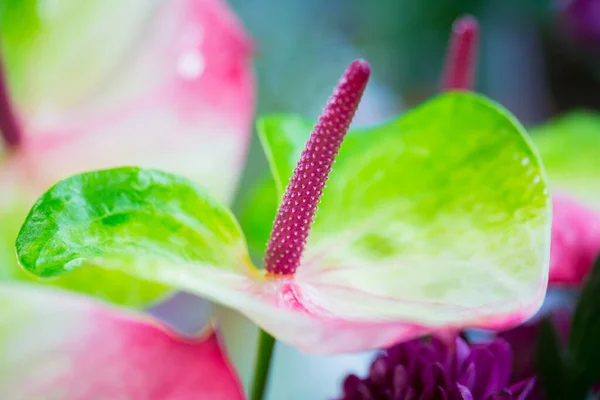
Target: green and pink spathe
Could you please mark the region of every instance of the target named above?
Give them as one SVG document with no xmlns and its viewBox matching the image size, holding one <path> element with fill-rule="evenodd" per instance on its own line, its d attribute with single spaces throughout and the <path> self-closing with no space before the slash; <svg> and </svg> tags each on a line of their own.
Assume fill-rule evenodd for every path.
<svg viewBox="0 0 600 400">
<path fill-rule="evenodd" d="M 450 92 L 437 97 L 380 126 L 346 132 L 369 74 L 368 64 L 358 60 L 350 65 L 309 138 L 310 124 L 290 116 L 272 116 L 259 120 L 259 131 L 282 202 L 268 248 L 265 271 L 255 268 L 249 259 L 244 234 L 230 211 L 200 186 L 178 175 L 145 168 L 129 167 L 83 173 L 61 181 L 40 197 L 31 211 L 17 239 L 17 251 L 23 268 L 41 277 L 54 277 L 89 268 L 127 274 L 151 283 L 188 291 L 238 310 L 275 337 L 308 352 L 323 354 L 380 348 L 427 333 L 441 334 L 467 327 L 499 329 L 518 324 L 535 312 L 543 301 L 547 285 L 550 246 L 551 204 L 544 170 L 526 132 L 508 112 L 484 97 L 465 92 Z M 331 164 L 343 138 L 339 153 Z"/>
<path fill-rule="evenodd" d="M 553 220 L 549 281 L 550 286 L 575 286 L 580 285 L 591 269 L 600 250 L 600 206 L 595 192 L 598 185 L 597 175 L 600 167 L 596 154 L 600 151 L 600 117 L 590 112 L 578 111 L 533 129 L 533 139 L 538 148 L 552 184 Z M 478 40 L 478 23 L 473 17 L 465 16 L 454 22 L 442 83 L 442 90 L 473 90 Z"/>
</svg>

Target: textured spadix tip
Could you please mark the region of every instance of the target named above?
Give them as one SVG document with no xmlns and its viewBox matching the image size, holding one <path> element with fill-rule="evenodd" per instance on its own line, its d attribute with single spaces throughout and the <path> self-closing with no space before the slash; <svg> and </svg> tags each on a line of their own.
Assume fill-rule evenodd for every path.
<svg viewBox="0 0 600 400">
<path fill-rule="evenodd" d="M 464 16 L 459 18 L 454 22 L 452 27 L 453 35 L 471 40 L 477 36 L 479 28 L 478 22 L 473 16 L 469 15 Z"/>
<path fill-rule="evenodd" d="M 265 269 L 270 276 L 292 275 L 298 268 L 312 222 L 329 173 L 340 146 L 354 116 L 370 75 L 370 66 L 365 60 L 356 60 L 347 67 L 314 128 L 288 185 L 276 217 L 268 244 L 265 259 Z"/>
<path fill-rule="evenodd" d="M 442 83 L 442 90 L 470 90 L 473 86 L 479 34 L 479 25 L 476 19 L 470 15 L 466 15 L 456 20 L 452 27 L 452 32 L 448 50 Z"/>
<path fill-rule="evenodd" d="M 356 75 L 356 79 L 365 79 L 364 85 L 370 76 L 371 68 L 368 62 L 362 59 L 359 59 L 352 62 L 348 67 L 344 75 L 346 77 L 349 79 L 355 75 Z"/>
</svg>

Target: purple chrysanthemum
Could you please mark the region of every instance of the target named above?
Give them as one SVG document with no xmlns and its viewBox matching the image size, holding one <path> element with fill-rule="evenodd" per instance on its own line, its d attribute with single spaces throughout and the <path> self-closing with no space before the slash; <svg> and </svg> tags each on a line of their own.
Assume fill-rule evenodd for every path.
<svg viewBox="0 0 600 400">
<path fill-rule="evenodd" d="M 527 400 L 535 382 L 533 378 L 523 380 L 513 384 L 509 382 L 511 374 L 512 352 L 508 343 L 502 339 L 497 339 L 492 342 L 470 345 L 458 337 L 455 346 L 448 346 L 438 339 L 417 339 L 397 345 L 379 354 L 371 365 L 368 376 L 363 379 L 351 374 L 345 380 L 343 386 L 343 395 L 339 400 L 493 400 Z"/>
<path fill-rule="evenodd" d="M 600 43 L 600 3 L 596 0 L 557 0 L 558 5 L 562 10 L 562 22 L 568 33 L 571 37 L 582 44 L 597 45 Z"/>
</svg>

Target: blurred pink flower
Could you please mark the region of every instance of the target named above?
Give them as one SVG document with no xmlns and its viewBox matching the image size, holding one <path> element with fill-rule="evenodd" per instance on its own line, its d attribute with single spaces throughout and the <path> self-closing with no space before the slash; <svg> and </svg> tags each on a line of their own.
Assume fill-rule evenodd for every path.
<svg viewBox="0 0 600 400">
<path fill-rule="evenodd" d="M 14 105 L 23 138 L 22 143 L 4 162 L 0 185 L 4 194 L 23 195 L 31 201 L 44 189 L 58 180 L 78 172 L 122 165 L 140 165 L 164 169 L 184 175 L 198 181 L 224 201 L 231 201 L 243 163 L 250 135 L 254 106 L 254 80 L 250 63 L 251 43 L 235 17 L 222 0 L 175 0 L 151 6 L 144 2 L 134 11 L 150 13 L 138 29 L 124 30 L 128 37 L 114 43 L 101 42 L 101 46 L 122 46 L 121 42 L 133 41 L 133 45 L 125 55 L 110 62 L 118 67 L 104 73 L 101 87 L 82 76 L 69 87 L 70 81 L 61 70 L 56 75 L 46 74 L 48 79 L 56 79 L 56 84 L 45 83 L 43 88 L 13 85 Z M 39 36 L 37 46 L 43 47 L 45 36 Z M 122 28 L 103 25 L 105 30 Z M 75 26 L 69 35 L 77 35 Z M 98 43 L 76 43 L 92 46 Z M 37 97 L 28 96 L 31 90 Z"/>
<path fill-rule="evenodd" d="M 7 8 L 3 17 L 5 75 L 0 76 L 0 102 L 6 103 L 0 118 L 0 128 L 8 145 L 0 166 L 0 216 L 4 222 L 0 229 L 0 262 L 3 279 L 31 280 L 17 267 L 13 246 L 17 231 L 30 206 L 40 193 L 58 181 L 79 172 L 125 165 L 136 165 L 157 168 L 183 175 L 199 183 L 225 203 L 231 203 L 243 166 L 251 132 L 255 98 L 254 79 L 251 64 L 252 45 L 240 23 L 223 0 L 176 0 L 161 2 L 132 1 L 125 6 L 122 2 L 59 0 L 52 10 L 35 9 L 35 22 L 26 34 L 9 36 L 8 23 L 18 24 L 19 32 L 27 26 L 28 11 L 20 3 Z M 51 284 L 86 293 L 117 303 L 137 307 L 146 306 L 167 293 L 159 288 L 145 291 L 129 276 L 99 277 L 95 270 L 86 270 L 77 276 L 55 280 Z"/>
<path fill-rule="evenodd" d="M 234 372 L 222 352 L 215 332 L 210 329 L 193 341 L 174 337 L 161 327 L 138 315 L 123 312 L 100 305 L 96 302 L 47 289 L 2 285 L 0 289 L 0 304 L 3 310 L 0 328 L 0 398 L 7 400 L 34 398 L 74 400 L 118 399 L 129 400 L 174 400 L 200 398 L 207 400 L 240 400 L 244 398 L 241 386 Z"/>
<path fill-rule="evenodd" d="M 554 192 L 553 201 L 553 222 L 550 267 L 550 273 L 549 277 L 551 285 L 577 285 L 581 283 L 593 265 L 600 252 L 600 214 L 590 208 L 563 194 Z"/>
<path fill-rule="evenodd" d="M 234 15 L 222 0 L 173 0 L 166 2 L 54 1 L 51 9 L 34 8 L 34 17 L 17 1 L 2 9 L 2 43 L 4 71 L 0 71 L 0 129 L 7 145 L 0 169 L 0 235 L 0 263 L 2 280 L 29 279 L 17 266 L 14 253 L 14 239 L 23 217 L 41 190 L 70 175 L 86 170 L 136 164 L 173 171 L 198 181 L 225 202 L 231 202 L 246 154 L 254 108 L 254 80 L 251 67 L 251 43 Z M 0 398 L 10 400 L 29 398 L 58 398 L 64 400 L 125 399 L 167 400 L 172 399 L 242 400 L 244 392 L 222 352 L 215 331 L 207 332 L 192 341 L 179 338 L 146 317 L 133 313 L 126 313 L 75 295 L 28 284 L 3 281 L 0 287 L 2 314 L 0 321 Z M 50 283 L 129 305 L 143 306 L 157 296 L 141 296 L 127 276 L 100 279 L 92 269 L 71 281 L 54 280 Z M 16 43 L 8 31 L 10 22 L 19 26 Z M 36 23 L 28 28 L 29 18 Z"/>
</svg>

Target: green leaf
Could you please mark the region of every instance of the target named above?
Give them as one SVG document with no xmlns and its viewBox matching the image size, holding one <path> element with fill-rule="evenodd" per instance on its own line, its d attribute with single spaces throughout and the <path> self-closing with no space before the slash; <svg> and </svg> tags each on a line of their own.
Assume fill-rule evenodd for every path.
<svg viewBox="0 0 600 400">
<path fill-rule="evenodd" d="M 481 96 L 465 93 L 449 93 L 437 97 L 380 126 L 374 128 L 351 130 L 343 143 L 324 192 L 299 270 L 319 280 L 319 284 L 340 285 L 384 298 L 412 299 L 394 311 L 418 318 L 429 316 L 431 323 L 451 318 L 451 312 L 466 313 L 465 309 L 484 307 L 492 314 L 512 313 L 518 303 L 527 316 L 538 308 L 545 294 L 548 269 L 550 229 L 550 202 L 545 175 L 538 157 L 522 127 L 507 111 Z M 311 130 L 311 124 L 294 117 L 274 116 L 259 120 L 259 133 L 281 197 Z M 456 306 L 452 312 L 442 307 L 435 313 L 426 303 Z M 383 304 L 363 305 L 371 310 Z"/>
<path fill-rule="evenodd" d="M 274 181 L 270 175 L 265 179 L 263 179 L 250 190 L 243 201 L 240 222 L 247 239 L 249 247 L 257 257 L 263 257 L 266 250 L 266 245 L 268 241 L 277 210 L 279 197 Z"/>
<path fill-rule="evenodd" d="M 283 194 L 303 149 L 314 125 L 297 116 L 291 115 L 274 115 L 260 118 L 257 123 L 257 127 L 260 139 L 267 158 L 270 164 L 276 188 L 280 198 Z M 344 145 L 344 152 L 347 152 L 346 145 Z"/>
<path fill-rule="evenodd" d="M 243 234 L 229 210 L 208 196 L 201 187 L 186 179 L 175 175 L 150 169 L 126 167 L 80 174 L 61 181 L 40 197 L 30 212 L 17 238 L 16 248 L 20 263 L 28 271 L 40 277 L 58 277 L 76 270 L 93 269 L 100 279 L 109 279 L 115 274 L 130 278 L 142 291 L 146 285 L 154 291 L 157 283 L 167 290 L 171 284 L 184 288 L 202 272 L 238 270 L 249 265 Z M 115 285 L 122 284 L 128 289 L 131 284 L 117 281 Z M 94 292 L 89 288 L 83 288 L 87 292 Z"/>
<path fill-rule="evenodd" d="M 557 118 L 544 125 L 532 130 L 532 137 L 541 155 L 551 183 L 557 189 L 568 193 L 596 209 L 600 209 L 600 187 L 597 183 L 600 179 L 600 159 L 597 155 L 600 151 L 600 114 L 589 111 L 577 111 Z"/>
<path fill-rule="evenodd" d="M 563 400 L 567 398 L 566 394 L 569 389 L 569 376 L 563 362 L 560 341 L 550 319 L 546 317 L 541 323 L 537 341 L 536 354 L 536 363 L 542 385 L 545 393 L 548 400 Z"/>
<path fill-rule="evenodd" d="M 569 366 L 575 379 L 574 385 L 583 390 L 590 389 L 592 385 L 600 381 L 600 347 L 599 343 L 600 333 L 600 258 L 598 258 L 581 291 L 573 317 L 568 350 L 569 358 Z"/>
</svg>

